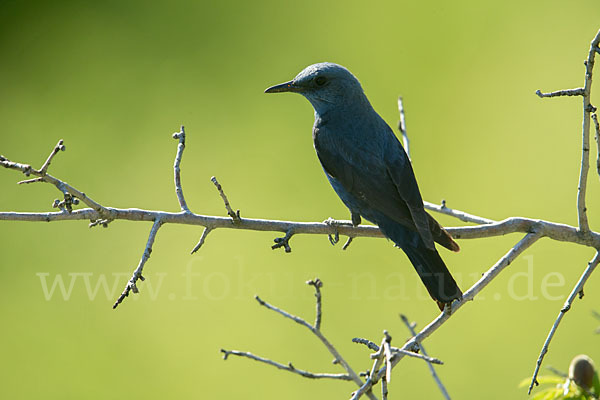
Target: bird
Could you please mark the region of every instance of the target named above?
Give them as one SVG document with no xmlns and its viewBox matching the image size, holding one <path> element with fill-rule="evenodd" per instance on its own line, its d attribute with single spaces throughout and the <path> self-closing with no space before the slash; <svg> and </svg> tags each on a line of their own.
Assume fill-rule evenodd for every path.
<svg viewBox="0 0 600 400">
<path fill-rule="evenodd" d="M 352 224 L 358 226 L 363 218 L 377 225 L 383 234 L 405 253 L 431 296 L 443 312 L 446 305 L 462 297 L 462 292 L 435 247 L 434 241 L 450 250 L 458 252 L 460 247 L 440 224 L 424 209 L 424 205 L 410 159 L 392 129 L 372 107 L 358 79 L 346 68 L 335 63 L 323 62 L 307 66 L 293 80 L 266 88 L 265 93 L 292 92 L 304 96 L 314 108 L 315 118 L 312 133 L 314 147 L 324 172 L 334 190 L 350 212 Z"/>
</svg>

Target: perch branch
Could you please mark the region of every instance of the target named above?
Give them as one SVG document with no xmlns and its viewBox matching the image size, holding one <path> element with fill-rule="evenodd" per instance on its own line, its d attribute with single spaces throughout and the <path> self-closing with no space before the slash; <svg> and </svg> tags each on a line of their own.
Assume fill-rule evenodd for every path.
<svg viewBox="0 0 600 400">
<path fill-rule="evenodd" d="M 223 354 L 223 359 L 227 360 L 228 356 L 233 355 L 241 357 L 244 357 L 273 366 L 277 368 L 297 374 L 310 379 L 333 379 L 351 381 L 352 379 L 349 374 L 316 373 L 314 373 L 296 368 L 292 363 L 284 364 L 246 352 L 234 350 L 230 350 L 220 349 Z"/>
<path fill-rule="evenodd" d="M 571 292 L 560 311 L 544 343 L 536 364 L 530 385 L 528 389 L 528 394 L 530 394 L 534 385 L 538 385 L 537 378 L 543 359 L 548 350 L 549 345 L 563 317 L 570 309 L 575 298 L 579 295 L 581 299 L 583 296 L 583 289 L 585 284 L 600 261 L 600 252 L 597 252 L 594 258 L 589 262 L 587 267 Z"/>
<path fill-rule="evenodd" d="M 450 397 L 445 387 L 441 381 L 434 368 L 431 361 L 427 360 L 427 364 L 430 370 L 430 372 L 433 378 L 445 399 L 450 400 Z M 413 337 L 417 334 L 414 328 L 415 328 L 416 324 L 410 322 L 405 315 L 401 314 L 400 316 L 402 320 L 405 324 Z M 428 357 L 426 352 L 423 346 L 420 342 L 416 342 L 421 352 L 424 357 Z"/>
<path fill-rule="evenodd" d="M 262 219 L 241 218 L 238 224 L 232 224 L 231 218 L 227 217 L 209 216 L 191 213 L 176 213 L 132 208 L 126 209 L 107 207 L 106 210 L 111 220 L 146 221 L 153 221 L 160 217 L 164 225 L 168 223 L 208 227 L 212 229 L 223 228 L 256 231 L 283 232 L 282 233 L 325 235 L 333 234 L 332 227 L 322 222 L 304 222 Z M 569 242 L 594 248 L 600 248 L 600 233 L 591 231 L 585 236 L 573 226 L 542 220 L 518 217 L 512 217 L 501 221 L 484 225 L 444 228 L 456 239 L 473 239 L 493 237 L 519 232 L 526 233 L 536 230 L 545 236 L 558 241 Z M 95 220 L 102 216 L 95 210 L 87 208 L 75 210 L 71 213 L 59 212 L 42 212 L 38 213 L 24 212 L 0 212 L 0 220 L 38 222 L 50 222 L 72 220 Z M 342 236 L 384 238 L 378 226 L 364 225 L 353 227 L 350 221 L 345 220 L 346 224 L 336 226 Z"/>
</svg>

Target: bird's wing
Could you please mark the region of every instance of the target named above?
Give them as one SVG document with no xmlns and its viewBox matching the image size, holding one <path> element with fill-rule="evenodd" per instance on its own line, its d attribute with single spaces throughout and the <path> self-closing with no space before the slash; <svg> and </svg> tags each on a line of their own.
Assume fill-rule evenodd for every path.
<svg viewBox="0 0 600 400">
<path fill-rule="evenodd" d="M 376 156 L 365 147 L 357 148 L 335 140 L 333 135 L 329 135 L 328 127 L 322 127 L 321 132 L 316 131 L 314 137 L 315 151 L 326 173 L 331 177 L 336 179 L 351 196 L 373 209 L 383 213 L 397 222 L 417 232 L 411 212 L 399 194 L 396 186 L 387 172 L 382 155 Z"/>
<path fill-rule="evenodd" d="M 408 208 L 417 231 L 428 248 L 435 249 L 434 242 L 431 232 L 429 218 L 424 208 L 423 202 L 413 170 L 409 159 L 396 137 L 390 132 L 393 137 L 386 149 L 384 157 L 388 173 L 396 188 L 399 195 L 406 204 Z"/>
</svg>

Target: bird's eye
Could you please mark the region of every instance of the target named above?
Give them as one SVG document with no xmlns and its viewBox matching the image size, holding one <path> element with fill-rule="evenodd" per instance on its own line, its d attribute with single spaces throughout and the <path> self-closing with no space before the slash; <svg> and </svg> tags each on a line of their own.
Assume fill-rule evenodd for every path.
<svg viewBox="0 0 600 400">
<path fill-rule="evenodd" d="M 327 80 L 324 76 L 320 76 L 315 79 L 315 83 L 319 86 L 323 86 L 327 81 Z"/>
</svg>

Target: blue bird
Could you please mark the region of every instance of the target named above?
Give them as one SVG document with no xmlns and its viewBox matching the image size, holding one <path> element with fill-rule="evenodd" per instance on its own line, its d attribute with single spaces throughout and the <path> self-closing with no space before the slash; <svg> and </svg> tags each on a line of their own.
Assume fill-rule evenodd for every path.
<svg viewBox="0 0 600 400">
<path fill-rule="evenodd" d="M 382 233 L 405 252 L 431 296 L 442 310 L 446 304 L 462 297 L 461 291 L 435 248 L 434 241 L 453 251 L 459 251 L 459 246 L 435 219 L 425 211 L 423 202 L 409 158 L 392 130 L 372 107 L 356 77 L 348 69 L 333 63 L 318 63 L 307 67 L 292 80 L 266 89 L 264 93 L 292 92 L 301 94 L 311 103 L 315 111 L 315 120 L 313 128 L 313 139 L 315 150 L 328 179 L 337 194 L 350 211 L 352 222 L 355 226 L 359 225 L 362 217 L 379 226 Z"/>
</svg>

